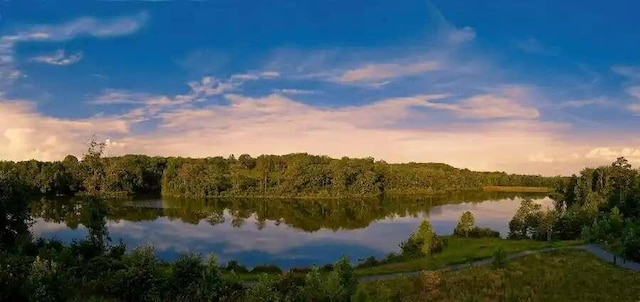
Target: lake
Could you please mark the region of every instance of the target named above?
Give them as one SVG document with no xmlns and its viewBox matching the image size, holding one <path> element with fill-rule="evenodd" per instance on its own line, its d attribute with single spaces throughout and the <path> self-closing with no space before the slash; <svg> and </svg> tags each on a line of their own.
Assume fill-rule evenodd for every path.
<svg viewBox="0 0 640 302">
<path fill-rule="evenodd" d="M 399 250 L 398 245 L 409 237 L 423 219 L 428 218 L 438 234 L 444 235 L 451 234 L 462 212 L 471 211 L 475 216 L 477 225 L 499 231 L 504 238 L 508 232 L 508 223 L 524 197 L 549 206 L 554 202 L 543 194 L 468 192 L 440 196 L 337 200 L 326 199 L 245 199 L 185 200 L 162 198 L 106 202 L 106 227 L 113 242 L 123 241 L 130 248 L 152 244 L 158 257 L 165 260 L 172 260 L 182 253 L 193 252 L 203 254 L 215 253 L 222 264 L 234 259 L 249 267 L 264 264 L 273 264 L 285 268 L 333 263 L 343 255 L 349 256 L 353 261 L 371 256 L 382 257 Z M 31 230 L 36 237 L 55 238 L 65 242 L 84 238 L 88 232 L 86 226 L 92 216 L 87 203 L 79 199 L 65 199 L 47 200 L 43 199 L 32 203 L 32 216 L 34 220 Z"/>
</svg>

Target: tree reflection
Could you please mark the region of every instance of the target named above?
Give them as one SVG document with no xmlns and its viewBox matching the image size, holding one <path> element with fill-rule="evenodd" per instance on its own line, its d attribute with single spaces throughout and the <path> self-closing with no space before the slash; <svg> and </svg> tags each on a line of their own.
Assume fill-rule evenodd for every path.
<svg viewBox="0 0 640 302">
<path fill-rule="evenodd" d="M 259 199 L 241 198 L 219 199 L 182 199 L 164 198 L 161 202 L 137 201 L 116 201 L 100 202 L 78 198 L 47 200 L 42 199 L 32 203 L 31 216 L 53 222 L 65 222 L 68 227 L 76 229 L 79 224 L 100 230 L 100 224 L 93 221 L 101 215 L 106 219 L 113 221 L 150 221 L 165 217 L 171 220 L 176 219 L 189 224 L 197 224 L 203 221 L 212 225 L 224 224 L 228 218 L 232 227 L 241 227 L 245 225 L 246 220 L 252 220 L 257 229 L 262 229 L 271 221 L 277 226 L 283 223 L 291 227 L 310 232 L 325 229 L 335 230 L 364 228 L 374 221 L 397 217 L 414 217 L 427 212 L 434 206 L 446 204 L 469 202 L 475 203 L 491 200 L 520 197 L 536 198 L 545 196 L 533 193 L 523 194 L 492 192 L 466 192 L 448 195 L 391 197 L 368 199 Z"/>
</svg>

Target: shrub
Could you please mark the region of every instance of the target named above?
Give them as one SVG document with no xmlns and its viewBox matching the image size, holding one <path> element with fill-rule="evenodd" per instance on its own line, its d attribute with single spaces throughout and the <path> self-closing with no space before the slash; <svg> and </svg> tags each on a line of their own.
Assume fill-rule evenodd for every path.
<svg viewBox="0 0 640 302">
<path fill-rule="evenodd" d="M 246 267 L 238 263 L 240 262 L 233 260 L 228 262 L 226 267 L 224 269 L 228 271 L 232 271 L 236 273 L 248 273 L 249 271 Z"/>
<path fill-rule="evenodd" d="M 282 271 L 278 266 L 272 265 L 260 265 L 255 267 L 250 271 L 253 273 L 282 273 Z"/>
<path fill-rule="evenodd" d="M 151 248 L 137 248 L 131 254 L 123 257 L 125 268 L 116 272 L 113 279 L 115 283 L 113 289 L 114 293 L 119 300 L 126 301 L 151 301 L 158 300 L 158 294 L 161 289 L 163 281 L 160 271 L 159 261 L 155 257 Z"/>
<path fill-rule="evenodd" d="M 322 272 L 330 272 L 334 270 L 334 265 L 332 264 L 326 264 L 322 266 L 321 266 L 319 270 Z"/>
<path fill-rule="evenodd" d="M 357 266 L 359 268 L 372 267 L 377 265 L 380 263 L 375 257 L 371 256 L 372 257 L 369 257 L 360 262 Z"/>
<path fill-rule="evenodd" d="M 416 232 L 412 234 L 408 240 L 399 244 L 402 252 L 402 256 L 412 258 L 422 257 L 442 251 L 447 243 L 444 239 L 436 235 L 433 231 L 431 225 L 428 220 L 424 220 L 421 224 Z"/>
<path fill-rule="evenodd" d="M 503 248 L 499 248 L 494 252 L 492 260 L 492 266 L 495 268 L 504 268 L 506 265 L 507 260 L 506 256 L 506 252 Z"/>
<path fill-rule="evenodd" d="M 169 290 L 172 300 L 180 300 L 195 295 L 202 280 L 205 273 L 206 267 L 203 263 L 199 255 L 189 254 L 181 256 L 171 264 L 171 274 L 169 277 L 169 284 L 170 288 Z"/>
<path fill-rule="evenodd" d="M 489 228 L 481 228 L 476 226 L 468 233 L 468 237 L 475 238 L 499 238 L 501 234 L 497 231 L 493 230 Z"/>
<path fill-rule="evenodd" d="M 312 268 L 306 267 L 295 267 L 291 268 L 287 271 L 296 274 L 306 274 L 312 271 Z"/>
</svg>

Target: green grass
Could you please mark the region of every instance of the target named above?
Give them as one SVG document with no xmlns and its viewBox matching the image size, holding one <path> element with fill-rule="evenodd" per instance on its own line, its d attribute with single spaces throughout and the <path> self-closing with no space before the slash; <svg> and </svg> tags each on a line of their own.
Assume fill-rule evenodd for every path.
<svg viewBox="0 0 640 302">
<path fill-rule="evenodd" d="M 528 240 L 509 240 L 498 238 L 463 238 L 452 236 L 448 236 L 448 246 L 440 253 L 427 257 L 380 265 L 378 266 L 357 269 L 356 273 L 361 276 L 408 272 L 429 269 L 437 269 L 448 265 L 464 263 L 483 259 L 491 257 L 498 248 L 502 248 L 508 254 L 515 253 L 521 251 L 543 249 L 553 247 L 559 247 L 583 244 L 581 241 L 569 241 L 547 242 Z"/>
<path fill-rule="evenodd" d="M 516 253 L 521 251 L 543 249 L 553 247 L 560 247 L 578 245 L 583 243 L 580 241 L 572 241 L 544 242 L 529 240 L 509 240 L 498 238 L 463 238 L 452 236 L 445 236 L 448 240 L 448 245 L 442 252 L 429 257 L 412 259 L 369 267 L 356 269 L 357 276 L 365 276 L 409 272 L 423 270 L 428 270 L 441 268 L 450 265 L 470 262 L 483 259 L 489 258 L 493 255 L 494 251 L 501 247 L 508 254 Z M 225 271 L 224 276 L 227 278 L 243 282 L 258 281 L 265 273 L 248 273 L 232 274 Z M 265 274 L 274 278 L 280 275 L 276 273 Z"/>
<path fill-rule="evenodd" d="M 547 193 L 552 191 L 552 189 L 547 187 L 537 187 L 515 186 L 485 186 L 484 188 L 483 186 L 483 191 L 494 192 L 504 192 L 521 193 L 525 193 L 529 192 L 534 193 Z"/>
<path fill-rule="evenodd" d="M 586 251 L 575 249 L 567 249 L 526 256 L 508 261 L 504 269 L 493 269 L 489 267 L 474 267 L 457 271 L 429 272 L 414 278 L 399 278 L 362 284 L 360 288 L 369 293 L 370 301 L 523 301 L 640 301 L 640 273 L 619 268 L 598 259 Z"/>
</svg>

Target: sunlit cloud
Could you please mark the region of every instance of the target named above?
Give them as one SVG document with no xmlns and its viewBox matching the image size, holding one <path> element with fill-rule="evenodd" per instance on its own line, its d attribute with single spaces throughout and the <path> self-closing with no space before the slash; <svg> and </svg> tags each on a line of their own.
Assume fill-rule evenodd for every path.
<svg viewBox="0 0 640 302">
<path fill-rule="evenodd" d="M 479 118 L 514 118 L 533 119 L 538 118 L 540 114 L 536 108 L 524 105 L 518 98 L 525 97 L 524 93 L 511 89 L 502 91 L 502 95 L 477 95 L 461 101 L 457 103 L 443 103 L 431 102 L 425 105 L 435 109 L 451 111 L 462 117 Z"/>
<path fill-rule="evenodd" d="M 368 64 L 359 68 L 346 71 L 335 80 L 344 83 L 359 82 L 376 81 L 414 75 L 430 71 L 436 70 L 441 67 L 441 63 L 436 61 L 423 61 L 425 62 L 420 62 L 408 64 L 394 64 L 390 63 L 386 64 Z"/>
<path fill-rule="evenodd" d="M 68 154 L 81 154 L 85 143 L 92 133 L 101 133 L 110 135 L 128 133 L 129 125 L 124 121 L 112 118 L 96 117 L 75 120 L 59 118 L 43 115 L 37 112 L 34 104 L 27 101 L 8 100 L 0 99 L 0 158 L 7 160 L 24 160 L 29 159 L 52 160 L 58 160 Z"/>
</svg>

